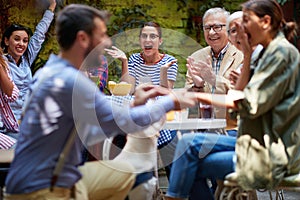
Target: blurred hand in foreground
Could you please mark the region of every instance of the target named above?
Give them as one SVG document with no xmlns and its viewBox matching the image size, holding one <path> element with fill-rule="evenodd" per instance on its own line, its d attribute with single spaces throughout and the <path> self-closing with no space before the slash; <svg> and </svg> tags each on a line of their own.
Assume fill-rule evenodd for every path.
<svg viewBox="0 0 300 200">
<path fill-rule="evenodd" d="M 137 86 L 134 94 L 135 96 L 132 107 L 133 106 L 136 106 L 145 104 L 148 100 L 155 97 L 160 96 L 168 95 L 171 92 L 167 89 L 156 85 L 148 84 L 141 84 Z"/>
<path fill-rule="evenodd" d="M 137 87 L 135 93 L 135 98 L 133 102 L 132 106 L 136 106 L 145 104 L 148 100 L 155 97 L 160 96 L 170 95 L 170 96 L 173 100 L 175 105 L 174 110 L 180 110 L 185 108 L 192 107 L 196 104 L 197 100 L 197 98 L 194 94 L 193 92 L 189 92 L 186 90 L 182 90 L 174 91 L 160 86 L 147 84 L 142 84 L 138 86 Z"/>
<path fill-rule="evenodd" d="M 173 100 L 174 100 L 175 106 L 174 110 L 179 110 L 192 107 L 195 106 L 198 101 L 198 100 L 194 92 L 189 92 L 186 90 L 180 90 L 176 91 L 171 91 L 169 95 L 170 95 Z"/>
</svg>

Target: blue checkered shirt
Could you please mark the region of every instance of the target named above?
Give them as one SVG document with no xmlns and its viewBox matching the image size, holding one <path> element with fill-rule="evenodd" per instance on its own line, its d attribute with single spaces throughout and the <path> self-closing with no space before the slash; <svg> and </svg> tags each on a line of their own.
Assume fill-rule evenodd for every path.
<svg viewBox="0 0 300 200">
<path fill-rule="evenodd" d="M 227 44 L 221 51 L 218 56 L 219 57 L 215 57 L 214 54 L 213 50 L 211 50 L 212 58 L 212 67 L 215 74 L 216 75 L 218 75 L 220 68 L 221 63 L 228 48 L 229 44 Z"/>
<path fill-rule="evenodd" d="M 161 148 L 171 142 L 171 141 L 176 135 L 176 130 L 174 130 L 164 129 L 166 130 L 162 130 L 158 133 L 160 133 L 160 137 L 159 135 L 157 143 L 158 148 Z"/>
<path fill-rule="evenodd" d="M 219 72 L 221 63 L 228 48 L 229 44 L 229 42 L 221 51 L 218 55 L 218 57 L 215 57 L 213 50 L 211 48 L 212 60 L 212 68 L 215 75 L 217 76 Z M 211 92 L 214 93 L 215 87 L 214 85 Z"/>
</svg>

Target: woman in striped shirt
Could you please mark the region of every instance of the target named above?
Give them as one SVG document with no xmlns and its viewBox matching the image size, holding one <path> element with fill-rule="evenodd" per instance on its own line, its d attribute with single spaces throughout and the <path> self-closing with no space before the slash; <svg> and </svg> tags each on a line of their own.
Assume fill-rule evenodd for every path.
<svg viewBox="0 0 300 200">
<path fill-rule="evenodd" d="M 176 80 L 178 68 L 177 60 L 173 56 L 159 52 L 159 48 L 162 43 L 162 32 L 161 28 L 158 23 L 152 22 L 146 22 L 141 29 L 139 35 L 139 40 L 142 51 L 139 53 L 134 53 L 127 60 L 125 53 L 116 47 L 112 45 L 112 49 L 106 49 L 107 53 L 113 57 L 122 61 L 122 75 L 121 80 L 129 83 L 133 85 L 131 90 L 131 94 L 133 94 L 136 86 L 142 83 L 150 83 L 155 85 L 159 85 L 166 88 L 173 89 Z M 167 155 L 169 151 L 173 151 L 175 147 L 167 145 L 174 139 L 176 135 L 176 130 L 161 130 L 160 135 L 157 142 L 158 149 L 161 149 L 161 154 L 163 161 L 166 166 L 167 177 L 169 178 L 170 165 L 172 161 L 172 156 Z"/>
<path fill-rule="evenodd" d="M 8 68 L 7 61 L 3 55 L 3 53 L 1 49 L 0 50 L 0 117 L 1 115 L 0 122 L 0 149 L 7 149 L 12 148 L 16 141 L 13 137 L 14 137 L 19 130 L 18 123 L 14 116 L 8 103 L 8 102 L 12 102 L 16 100 L 18 97 L 19 91 L 18 89 L 12 80 L 9 74 L 9 70 Z"/>
<path fill-rule="evenodd" d="M 176 80 L 178 67 L 177 61 L 173 56 L 159 52 L 159 48 L 162 43 L 162 32 L 160 27 L 157 23 L 153 22 L 146 22 L 143 26 L 140 31 L 139 38 L 140 45 L 142 50 L 140 53 L 134 53 L 127 59 L 126 55 L 121 50 L 114 46 L 110 49 L 106 49 L 109 55 L 122 61 L 122 75 L 121 80 L 132 84 L 133 85 L 131 93 L 133 94 L 136 86 L 142 83 L 150 82 L 155 85 L 160 85 L 164 87 L 172 89 Z"/>
</svg>

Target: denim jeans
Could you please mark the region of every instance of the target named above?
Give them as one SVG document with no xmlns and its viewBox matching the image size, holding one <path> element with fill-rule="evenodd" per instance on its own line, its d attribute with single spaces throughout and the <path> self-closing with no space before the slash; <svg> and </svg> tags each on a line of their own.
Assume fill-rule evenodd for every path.
<svg viewBox="0 0 300 200">
<path fill-rule="evenodd" d="M 180 198 L 201 199 L 205 200 L 214 199 L 211 191 L 207 183 L 207 179 L 223 179 L 229 173 L 233 172 L 234 168 L 233 158 L 234 154 L 236 139 L 237 138 L 223 135 L 213 134 L 196 133 L 194 134 L 187 134 L 183 135 L 182 139 L 178 141 L 172 166 L 168 191 L 166 196 Z"/>
</svg>

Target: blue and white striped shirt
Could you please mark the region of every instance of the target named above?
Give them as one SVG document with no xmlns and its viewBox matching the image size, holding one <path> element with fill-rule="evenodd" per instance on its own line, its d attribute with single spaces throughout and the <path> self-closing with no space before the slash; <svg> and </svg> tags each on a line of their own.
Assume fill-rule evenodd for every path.
<svg viewBox="0 0 300 200">
<path fill-rule="evenodd" d="M 160 70 L 161 66 L 162 66 L 176 59 L 174 57 L 167 54 L 164 54 L 164 55 L 161 60 L 154 65 L 145 65 L 145 62 L 141 54 L 142 53 L 136 53 L 134 54 L 133 54 L 129 57 L 128 66 L 129 75 L 134 77 L 136 79 L 135 86 L 139 85 L 141 81 L 140 82 L 140 77 L 147 77 L 151 78 L 152 84 L 156 85 L 160 85 Z M 168 80 L 175 81 L 176 81 L 178 67 L 177 63 L 174 63 L 168 70 L 167 74 Z"/>
<path fill-rule="evenodd" d="M 135 86 L 139 85 L 141 83 L 146 81 L 141 80 L 147 78 L 151 79 L 152 84 L 156 85 L 160 85 L 160 67 L 176 59 L 172 56 L 166 54 L 154 65 L 146 65 L 141 53 L 136 53 L 134 54 L 133 54 L 129 57 L 128 66 L 129 75 L 134 77 L 136 81 Z M 176 131 L 166 130 L 161 130 L 160 133 L 157 144 L 159 148 L 165 145 L 171 141 L 176 135 Z M 168 80 L 174 81 L 175 82 L 176 80 L 178 67 L 177 63 L 175 63 L 168 69 L 167 76 Z"/>
</svg>

